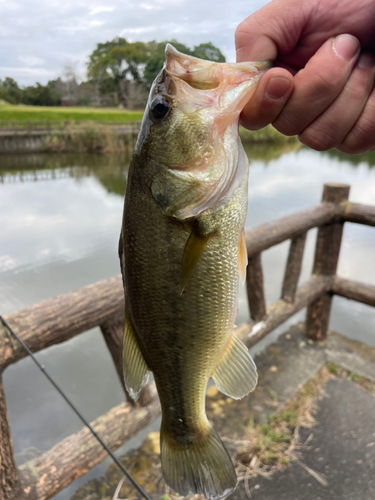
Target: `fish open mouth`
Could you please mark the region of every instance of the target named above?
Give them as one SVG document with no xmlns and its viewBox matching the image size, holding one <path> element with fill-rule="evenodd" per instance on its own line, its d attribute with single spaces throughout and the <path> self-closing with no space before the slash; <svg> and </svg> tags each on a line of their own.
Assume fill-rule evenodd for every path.
<svg viewBox="0 0 375 500">
<path fill-rule="evenodd" d="M 270 68 L 272 63 L 268 62 L 218 63 L 204 60 L 191 56 L 183 54 L 176 50 L 171 44 L 167 44 L 165 51 L 166 57 L 166 73 L 170 76 L 184 81 L 194 88 L 202 90 L 210 90 L 218 88 L 223 82 L 230 85 L 238 85 L 249 80 L 250 76 L 254 78 L 259 77 L 268 69 Z M 223 74 L 227 77 L 223 79 Z"/>
<path fill-rule="evenodd" d="M 171 45 L 167 44 L 165 52 L 164 78 L 169 87 L 173 86 L 173 93 L 181 95 L 180 103 L 186 100 L 193 101 L 197 106 L 208 107 L 217 104 L 220 111 L 216 120 L 224 128 L 236 119 L 255 90 L 257 82 L 267 69 L 271 67 L 272 63 L 266 62 L 220 63 L 200 59 L 189 55 L 182 54 Z"/>
</svg>

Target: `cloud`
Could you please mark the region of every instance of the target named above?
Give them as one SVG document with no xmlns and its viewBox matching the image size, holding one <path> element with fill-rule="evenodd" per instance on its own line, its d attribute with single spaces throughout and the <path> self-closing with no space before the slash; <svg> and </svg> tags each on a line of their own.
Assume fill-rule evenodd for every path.
<svg viewBox="0 0 375 500">
<path fill-rule="evenodd" d="M 95 7 L 90 13 L 90 15 L 93 15 L 104 12 L 112 12 L 114 9 L 114 7 L 104 6 L 97 6 L 99 7 Z"/>
<path fill-rule="evenodd" d="M 140 8 L 147 10 L 160 10 L 161 7 L 153 4 L 141 3 L 140 6 Z"/>
<path fill-rule="evenodd" d="M 56 71 L 46 69 L 25 67 L 25 66 L 20 67 L 14 66 L 8 67 L 0 66 L 0 74 L 8 76 L 13 75 L 12 77 L 18 81 L 25 79 L 33 83 L 37 81 L 40 83 L 47 80 L 52 79 L 57 76 L 58 72 Z"/>
<path fill-rule="evenodd" d="M 254 0 L 250 3 L 242 0 L 207 0 L 203 2 L 199 0 L 144 0 L 139 3 L 137 0 L 108 0 L 104 3 L 86 0 L 32 0 L 13 0 L 12 2 L 0 0 L 0 78 L 7 76 L 16 78 L 20 84 L 29 85 L 39 81 L 44 84 L 51 78 L 62 73 L 66 61 L 75 61 L 83 73 L 89 55 L 95 48 L 97 43 L 106 41 L 121 35 L 132 41 L 138 40 L 145 41 L 154 39 L 160 41 L 174 37 L 190 47 L 210 40 L 220 48 L 229 61 L 235 60 L 234 41 L 234 31 L 239 22 L 266 3 L 266 0 Z"/>
<path fill-rule="evenodd" d="M 44 64 L 44 61 L 40 58 L 33 56 L 24 56 L 22 55 L 18 57 L 18 59 L 21 63 L 27 67 L 30 66 L 39 66 Z"/>
</svg>

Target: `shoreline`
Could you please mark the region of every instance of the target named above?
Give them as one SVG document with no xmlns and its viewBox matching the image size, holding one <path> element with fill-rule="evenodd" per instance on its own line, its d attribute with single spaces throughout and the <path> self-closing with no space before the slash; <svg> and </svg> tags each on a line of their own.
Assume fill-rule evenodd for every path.
<svg viewBox="0 0 375 500">
<path fill-rule="evenodd" d="M 77 153 L 86 152 L 109 153 L 124 153 L 133 151 L 141 122 L 123 123 L 116 125 L 92 121 L 84 121 L 79 123 L 69 122 L 62 128 L 35 129 L 29 128 L 20 129 L 15 126 L 13 130 L 0 130 L 0 154 L 59 153 Z M 244 145 L 278 145 L 298 143 L 297 137 L 285 137 L 270 125 L 258 131 L 249 131 L 240 126 L 239 133 Z"/>
</svg>

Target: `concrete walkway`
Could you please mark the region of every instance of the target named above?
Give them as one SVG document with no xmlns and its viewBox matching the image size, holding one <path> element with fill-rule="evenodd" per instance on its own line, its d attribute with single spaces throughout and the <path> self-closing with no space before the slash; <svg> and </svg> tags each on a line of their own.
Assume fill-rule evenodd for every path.
<svg viewBox="0 0 375 500">
<path fill-rule="evenodd" d="M 300 435 L 302 443 L 310 438 L 307 449 L 301 452 L 300 462 L 292 462 L 290 467 L 283 471 L 275 473 L 271 480 L 260 477 L 249 480 L 249 490 L 253 499 L 278 500 L 375 500 L 375 397 L 349 380 L 328 380 L 324 387 L 325 396 L 318 404 L 318 411 L 316 415 L 317 425 L 312 429 L 303 429 Z M 327 485 L 320 484 L 300 463 L 324 475 Z M 249 498 L 242 483 L 230 499 L 242 499 Z"/>
<path fill-rule="evenodd" d="M 243 439 L 249 420 L 260 423 L 265 422 L 294 396 L 327 364 L 332 374 L 322 387 L 323 395 L 315 401 L 316 410 L 314 414 L 316 425 L 311 428 L 301 428 L 299 432 L 301 447 L 297 456 L 284 470 L 277 471 L 269 478 L 258 476 L 249 478 L 247 488 L 242 480 L 230 498 L 234 500 L 243 500 L 250 498 L 265 500 L 375 500 L 375 350 L 331 331 L 327 341 L 314 344 L 306 341 L 303 332 L 303 325 L 296 325 L 255 357 L 259 375 L 259 386 L 250 396 L 240 401 L 230 400 L 212 388 L 207 399 L 207 414 L 232 455 L 236 456 L 235 441 Z M 123 459 L 127 467 L 133 467 L 132 473 L 143 485 L 152 498 L 160 500 L 166 490 L 160 475 L 158 437 L 155 432 L 142 448 L 129 452 Z M 116 466 L 111 466 L 103 477 L 92 480 L 77 490 L 71 500 L 111 500 L 121 475 Z M 138 497 L 135 491 L 125 483 L 118 498 Z M 103 484 L 107 485 L 103 496 Z"/>
</svg>

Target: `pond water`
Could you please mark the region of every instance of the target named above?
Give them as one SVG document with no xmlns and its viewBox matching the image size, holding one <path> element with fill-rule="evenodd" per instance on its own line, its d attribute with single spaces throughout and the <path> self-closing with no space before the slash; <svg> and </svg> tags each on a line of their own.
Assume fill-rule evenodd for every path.
<svg viewBox="0 0 375 500">
<path fill-rule="evenodd" d="M 0 156 L 0 312 L 4 314 L 120 273 L 117 250 L 129 158 L 101 155 L 31 155 L 27 156 Z M 318 153 L 299 146 L 285 146 L 279 147 L 247 147 L 250 160 L 249 197 L 247 228 L 316 205 L 320 200 L 324 182 L 343 182 L 351 185 L 350 200 L 375 205 L 375 153 L 353 157 L 336 152 Z M 5 370 L 3 377 L 16 458 L 19 465 L 82 427 L 80 421 L 29 359 L 24 359 Z M 123 400 L 123 393 L 109 354 L 98 329 L 93 329 L 63 344 L 46 349 L 37 356 L 88 419 L 92 420 Z M 342 277 L 375 284 L 375 228 L 346 223 L 338 270 Z M 375 347 L 375 310 L 363 305 L 334 297 L 330 328 Z M 269 304 L 279 298 L 289 244 L 285 242 L 263 253 L 266 297 Z M 309 232 L 304 259 L 301 281 L 307 280 L 311 272 L 316 234 L 316 229 Z M 55 498 L 68 498 L 81 482 L 102 472 L 109 463 L 105 462 Z M 248 318 L 246 294 L 241 288 L 238 324 Z M 285 328 L 285 324 L 253 349 L 258 350 Z M 303 311 L 286 323 L 290 324 L 304 318 Z M 139 443 L 139 436 L 126 447 Z"/>
</svg>

